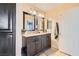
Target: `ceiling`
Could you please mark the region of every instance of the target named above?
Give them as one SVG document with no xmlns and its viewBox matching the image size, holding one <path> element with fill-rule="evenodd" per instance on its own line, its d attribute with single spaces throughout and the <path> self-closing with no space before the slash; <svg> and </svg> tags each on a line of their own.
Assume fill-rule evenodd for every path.
<svg viewBox="0 0 79 59">
<path fill-rule="evenodd" d="M 37 7 L 42 10 L 46 12 L 47 11 L 49 11 L 54 8 L 63 4 L 59 3 L 32 3 L 32 6 L 33 4 L 36 8 Z"/>
</svg>

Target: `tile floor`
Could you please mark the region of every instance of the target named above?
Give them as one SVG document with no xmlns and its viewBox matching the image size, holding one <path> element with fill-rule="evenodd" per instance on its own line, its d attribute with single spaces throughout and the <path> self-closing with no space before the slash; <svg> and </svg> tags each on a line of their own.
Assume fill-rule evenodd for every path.
<svg viewBox="0 0 79 59">
<path fill-rule="evenodd" d="M 53 48 L 51 48 L 47 50 L 43 52 L 42 52 L 36 56 L 68 56 L 68 55 L 61 52 L 57 49 L 55 48 L 51 49 Z"/>
</svg>

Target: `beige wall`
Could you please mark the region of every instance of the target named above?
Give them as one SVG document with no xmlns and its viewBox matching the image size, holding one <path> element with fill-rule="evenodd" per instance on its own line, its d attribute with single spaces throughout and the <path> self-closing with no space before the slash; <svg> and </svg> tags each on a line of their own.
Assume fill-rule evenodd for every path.
<svg viewBox="0 0 79 59">
<path fill-rule="evenodd" d="M 60 17 L 62 13 L 66 10 L 73 8 L 79 7 L 79 4 L 77 3 L 66 3 L 64 4 L 63 4 L 51 9 L 51 10 L 47 13 L 53 17 L 53 19 L 58 20 L 59 19 L 59 15 Z"/>
</svg>

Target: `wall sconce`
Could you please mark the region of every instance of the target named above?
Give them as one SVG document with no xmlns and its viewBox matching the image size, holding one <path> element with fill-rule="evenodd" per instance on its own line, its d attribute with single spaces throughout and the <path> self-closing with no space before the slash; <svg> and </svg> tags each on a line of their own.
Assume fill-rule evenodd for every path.
<svg viewBox="0 0 79 59">
<path fill-rule="evenodd" d="M 38 13 L 38 17 L 44 17 L 44 15 L 40 13 Z"/>
<path fill-rule="evenodd" d="M 29 10 L 28 12 L 33 15 L 36 15 L 38 13 L 34 10 Z"/>
<path fill-rule="evenodd" d="M 44 17 L 43 13 L 42 15 L 41 13 L 41 17 Z"/>
<path fill-rule="evenodd" d="M 36 15 L 37 14 L 35 10 L 31 12 L 33 13 L 31 14 Z"/>
</svg>

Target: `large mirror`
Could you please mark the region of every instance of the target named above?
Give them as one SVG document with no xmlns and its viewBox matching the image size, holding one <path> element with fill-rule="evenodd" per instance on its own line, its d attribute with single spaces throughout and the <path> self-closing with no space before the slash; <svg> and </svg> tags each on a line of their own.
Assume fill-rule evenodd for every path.
<svg viewBox="0 0 79 59">
<path fill-rule="evenodd" d="M 43 17 L 39 17 L 39 16 L 31 14 L 27 12 L 24 12 L 23 10 L 23 30 L 26 31 L 36 31 L 34 30 L 40 31 L 44 31 L 44 18 Z"/>
<path fill-rule="evenodd" d="M 47 20 L 47 29 L 52 29 L 52 20 Z"/>
<path fill-rule="evenodd" d="M 44 18 L 42 18 L 38 17 L 37 21 L 38 19 L 38 30 L 40 31 L 44 31 Z"/>
<path fill-rule="evenodd" d="M 23 29 L 27 31 L 34 31 L 35 28 L 33 27 L 35 26 L 34 23 L 34 15 L 32 15 L 26 12 L 23 12 Z"/>
</svg>

